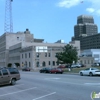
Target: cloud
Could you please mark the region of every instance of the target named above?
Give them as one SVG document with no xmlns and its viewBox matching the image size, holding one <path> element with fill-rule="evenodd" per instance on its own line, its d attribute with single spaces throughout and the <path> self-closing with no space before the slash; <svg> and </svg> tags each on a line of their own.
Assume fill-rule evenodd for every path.
<svg viewBox="0 0 100 100">
<path fill-rule="evenodd" d="M 90 7 L 85 9 L 87 10 L 85 11 L 89 11 L 87 12 L 92 13 L 96 15 L 100 16 L 100 0 L 86 0 L 91 3 Z"/>
<path fill-rule="evenodd" d="M 87 5 L 89 2 L 89 6 L 86 8 L 85 8 L 88 13 L 93 14 L 99 16 L 100 16 L 100 0 L 60 0 L 60 2 L 56 5 L 59 7 L 70 8 L 78 5 L 83 1 L 84 6 L 87 2 Z"/>
<path fill-rule="evenodd" d="M 96 10 L 93 8 L 87 8 L 86 11 L 90 12 L 88 13 L 92 13 Z"/>
<path fill-rule="evenodd" d="M 57 5 L 57 6 L 62 7 L 68 8 L 78 5 L 80 2 L 80 0 L 61 0 Z"/>
</svg>

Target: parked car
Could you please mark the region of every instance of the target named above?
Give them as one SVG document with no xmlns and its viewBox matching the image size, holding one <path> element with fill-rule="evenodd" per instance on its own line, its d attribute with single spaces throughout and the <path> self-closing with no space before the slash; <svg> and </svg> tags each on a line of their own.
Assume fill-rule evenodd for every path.
<svg viewBox="0 0 100 100">
<path fill-rule="evenodd" d="M 50 73 L 51 68 L 42 68 L 41 70 L 40 68 L 40 73 Z"/>
<path fill-rule="evenodd" d="M 86 75 L 90 75 L 91 76 L 96 75 L 100 75 L 100 70 L 96 68 L 86 68 L 85 70 L 81 70 L 79 73 L 81 76 Z"/>
<path fill-rule="evenodd" d="M 11 84 L 11 85 L 15 85 L 17 80 L 20 80 L 20 75 L 19 71 L 15 68 L 0 68 L 0 85 Z"/>
<path fill-rule="evenodd" d="M 66 68 L 66 66 L 65 65 L 61 65 L 56 68 Z"/>
<path fill-rule="evenodd" d="M 50 73 L 61 73 L 62 75 L 63 71 L 61 68 L 52 68 L 50 71 Z"/>
<path fill-rule="evenodd" d="M 82 64 L 81 63 L 81 67 L 86 67 L 86 65 Z"/>
<path fill-rule="evenodd" d="M 79 64 L 73 64 L 72 63 L 71 68 L 80 68 L 82 66 Z"/>
<path fill-rule="evenodd" d="M 21 70 L 24 71 L 29 71 L 32 70 L 28 67 L 25 67 Z"/>
</svg>

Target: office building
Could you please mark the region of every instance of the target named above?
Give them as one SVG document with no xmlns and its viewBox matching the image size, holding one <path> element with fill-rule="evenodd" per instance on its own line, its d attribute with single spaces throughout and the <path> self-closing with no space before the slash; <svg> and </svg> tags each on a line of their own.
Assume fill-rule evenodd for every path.
<svg viewBox="0 0 100 100">
<path fill-rule="evenodd" d="M 43 67 L 56 67 L 58 66 L 56 62 L 57 60 L 56 56 L 55 58 L 56 53 L 61 52 L 63 47 L 67 44 L 63 42 L 58 42 L 58 41 L 54 43 L 44 43 L 44 39 L 38 39 L 34 38 L 34 35 L 30 33 L 30 32 L 27 28 L 25 32 L 10 33 L 6 34 L 8 33 L 1 35 L 3 36 L 0 36 L 1 45 L 0 50 L 0 66 L 7 66 L 12 67 L 10 66 L 21 68 L 27 66 L 25 67 L 29 67 L 33 69 L 37 69 Z M 69 43 L 75 47 L 76 45 L 78 49 L 78 56 L 80 53 L 80 41 L 77 41 L 77 42 Z M 75 44 L 77 43 L 77 45 Z"/>
<path fill-rule="evenodd" d="M 72 37 L 72 41 L 75 40 L 73 41 L 78 40 L 80 40 L 80 48 L 81 50 L 90 49 L 99 49 L 100 47 L 100 34 L 98 32 L 98 28 L 96 24 L 94 24 L 94 20 L 92 16 L 84 15 L 82 15 L 78 17 L 77 20 L 77 25 L 74 26 L 74 37 Z"/>
</svg>

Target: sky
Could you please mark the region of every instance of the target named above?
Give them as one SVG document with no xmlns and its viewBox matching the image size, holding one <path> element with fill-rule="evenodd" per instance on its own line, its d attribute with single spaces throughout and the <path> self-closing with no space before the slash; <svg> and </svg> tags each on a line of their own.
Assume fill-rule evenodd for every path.
<svg viewBox="0 0 100 100">
<path fill-rule="evenodd" d="M 34 33 L 34 37 L 37 38 L 44 39 L 44 42 L 53 43 L 60 39 L 65 41 L 65 43 L 69 43 L 71 41 L 71 37 L 74 36 L 74 25 L 78 24 L 77 23 L 77 17 L 83 14 L 88 15 L 92 15 L 94 18 L 95 24 L 99 25 L 98 26 L 98 32 L 100 32 L 100 0 L 13 0 L 12 5 L 13 26 L 13 32 L 15 33 L 19 31 L 23 32 L 24 31 L 25 31 L 27 27 L 33 35 Z M 7 0 L 0 0 L 0 34 L 1 36 L 4 32 L 5 11 L 5 1 Z"/>
</svg>

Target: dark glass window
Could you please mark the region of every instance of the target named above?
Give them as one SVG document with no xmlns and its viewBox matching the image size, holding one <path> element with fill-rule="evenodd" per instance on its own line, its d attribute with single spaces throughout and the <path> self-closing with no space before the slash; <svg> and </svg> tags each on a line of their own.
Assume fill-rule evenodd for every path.
<svg viewBox="0 0 100 100">
<path fill-rule="evenodd" d="M 8 69 L 10 73 L 11 74 L 18 74 L 20 72 L 15 68 L 10 68 Z"/>
<path fill-rule="evenodd" d="M 50 62 L 49 60 L 49 64 L 50 66 Z"/>
<path fill-rule="evenodd" d="M 45 57 L 47 57 L 47 53 L 45 53 Z"/>
<path fill-rule="evenodd" d="M 22 53 L 22 57 L 23 59 L 23 55 Z"/>
<path fill-rule="evenodd" d="M 29 59 L 30 57 L 30 52 L 29 54 Z"/>
<path fill-rule="evenodd" d="M 49 52 L 49 56 L 50 58 L 50 54 Z"/>
<path fill-rule="evenodd" d="M 3 75 L 8 75 L 8 71 L 5 69 L 2 70 Z"/>
<path fill-rule="evenodd" d="M 27 54 L 25 54 L 25 58 L 27 58 Z"/>
</svg>

